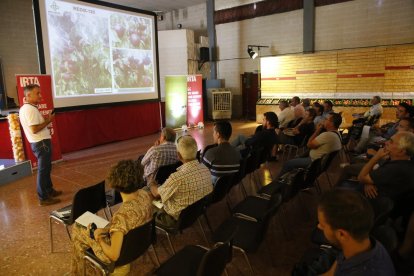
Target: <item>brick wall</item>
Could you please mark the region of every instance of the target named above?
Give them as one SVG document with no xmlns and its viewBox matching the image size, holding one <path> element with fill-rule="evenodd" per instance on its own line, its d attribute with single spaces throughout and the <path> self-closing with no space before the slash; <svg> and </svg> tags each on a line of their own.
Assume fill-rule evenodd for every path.
<svg viewBox="0 0 414 276">
<path fill-rule="evenodd" d="M 329 50 L 409 43 L 414 43 L 414 1 L 410 0 L 356 0 L 348 2 L 320 7 L 316 8 L 315 21 L 315 47 L 316 51 Z M 234 93 L 233 113 L 235 117 L 241 114 L 241 107 L 237 99 L 241 97 L 240 74 L 246 71 L 254 71 L 257 67 L 258 61 L 247 59 L 247 44 L 255 44 L 272 46 L 269 50 L 264 49 L 261 56 L 297 53 L 302 52 L 303 10 L 291 12 L 273 15 L 236 22 L 229 23 L 216 26 L 217 34 L 218 60 L 218 78 L 225 79 L 225 84 Z M 216 10 L 218 10 L 251 3 L 256 1 L 242 0 L 216 0 Z"/>
</svg>

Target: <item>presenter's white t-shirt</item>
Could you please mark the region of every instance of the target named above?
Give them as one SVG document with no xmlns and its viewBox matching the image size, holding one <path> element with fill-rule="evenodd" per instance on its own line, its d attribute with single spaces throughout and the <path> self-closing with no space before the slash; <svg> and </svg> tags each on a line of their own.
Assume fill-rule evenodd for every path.
<svg viewBox="0 0 414 276">
<path fill-rule="evenodd" d="M 35 143 L 45 139 L 51 139 L 50 130 L 46 127 L 40 131 L 34 134 L 31 130 L 30 126 L 42 124 L 45 120 L 41 114 L 37 107 L 30 104 L 25 104 L 20 108 L 19 115 L 20 121 L 23 127 L 23 129 L 27 138 L 30 143 Z"/>
</svg>

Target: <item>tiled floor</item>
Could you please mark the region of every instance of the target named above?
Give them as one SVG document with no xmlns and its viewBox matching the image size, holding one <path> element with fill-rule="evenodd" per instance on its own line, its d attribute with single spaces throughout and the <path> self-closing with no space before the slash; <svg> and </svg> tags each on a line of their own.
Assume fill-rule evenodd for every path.
<svg viewBox="0 0 414 276">
<path fill-rule="evenodd" d="M 56 188 L 65 191 L 61 197 L 62 203 L 53 206 L 39 207 L 35 187 L 36 172 L 31 176 L 0 187 L 0 222 L 2 233 L 0 237 L 0 275 L 63 275 L 70 270 L 70 257 L 71 243 L 62 225 L 53 224 L 53 229 L 56 253 L 50 253 L 50 249 L 48 215 L 51 211 L 70 204 L 74 193 L 80 188 L 97 183 L 104 179 L 110 167 L 118 161 L 124 159 L 134 159 L 145 152 L 158 137 L 158 133 L 150 136 L 100 146 L 65 155 L 62 162 L 53 165 L 52 179 Z M 290 275 L 291 268 L 310 244 L 308 235 L 315 224 L 315 196 L 309 195 L 304 195 L 283 206 L 284 212 L 278 211 L 271 223 L 265 239 L 258 251 L 249 255 L 252 264 L 256 275 Z M 179 236 L 172 239 L 177 250 L 187 244 L 199 244 L 206 245 L 202 237 L 200 229 L 195 225 Z M 229 216 L 225 203 L 221 202 L 210 207 L 208 212 L 213 228 L 218 227 L 223 220 Z M 263 184 L 269 183 L 279 170 L 281 161 L 265 164 L 256 173 L 256 177 Z M 145 255 L 133 263 L 131 275 L 148 275 L 155 268 L 149 255 Z M 241 255 L 236 252 L 233 260 L 228 266 L 229 275 L 248 275 L 249 271 Z M 190 131 L 197 141 L 200 148 L 212 143 L 212 123 L 201 130 L 195 129 Z M 254 131 L 256 124 L 252 122 L 233 122 L 233 135 L 242 133 L 249 135 Z M 156 248 L 162 262 L 169 257 L 167 242 L 160 238 Z M 237 185 L 230 193 L 231 199 L 235 203 L 243 199 Z M 243 180 L 248 191 L 253 195 L 256 187 L 248 177 Z M 288 230 L 288 238 L 283 234 L 280 221 Z M 211 237 L 207 227 L 207 237 Z"/>
</svg>

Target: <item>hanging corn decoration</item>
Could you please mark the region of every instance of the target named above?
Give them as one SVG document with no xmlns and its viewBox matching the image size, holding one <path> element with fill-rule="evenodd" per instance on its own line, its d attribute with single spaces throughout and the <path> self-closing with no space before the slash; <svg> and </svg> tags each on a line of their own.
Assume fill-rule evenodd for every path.
<svg viewBox="0 0 414 276">
<path fill-rule="evenodd" d="M 20 127 L 18 114 L 14 113 L 15 114 L 9 114 L 8 117 L 9 129 L 13 150 L 13 154 L 15 162 L 21 162 L 25 160 L 25 155 L 23 147 L 22 135 Z"/>
</svg>

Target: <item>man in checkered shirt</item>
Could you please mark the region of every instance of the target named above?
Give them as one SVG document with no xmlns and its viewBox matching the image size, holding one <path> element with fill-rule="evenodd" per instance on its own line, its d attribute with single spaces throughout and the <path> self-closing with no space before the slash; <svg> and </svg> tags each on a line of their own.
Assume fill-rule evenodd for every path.
<svg viewBox="0 0 414 276">
<path fill-rule="evenodd" d="M 144 173 L 143 177 L 147 184 L 154 178 L 157 171 L 159 167 L 175 163 L 179 161 L 178 159 L 176 147 L 175 143 L 176 135 L 175 131 L 171 128 L 163 128 L 161 132 L 160 137 L 155 143 L 147 152 L 142 159 L 141 162 L 144 168 Z"/>
<path fill-rule="evenodd" d="M 203 198 L 212 192 L 213 188 L 210 171 L 205 165 L 199 163 L 196 158 L 197 150 L 197 144 L 193 137 L 187 135 L 178 139 L 177 144 L 178 157 L 184 164 L 179 167 L 175 173 L 171 174 L 164 184 L 160 188 L 154 180 L 150 184 L 150 188 L 152 195 L 156 198 L 160 198 L 163 204 L 163 208 L 158 211 L 156 218 L 157 225 L 168 228 L 176 226 L 177 221 L 182 210 L 188 206 Z"/>
</svg>

